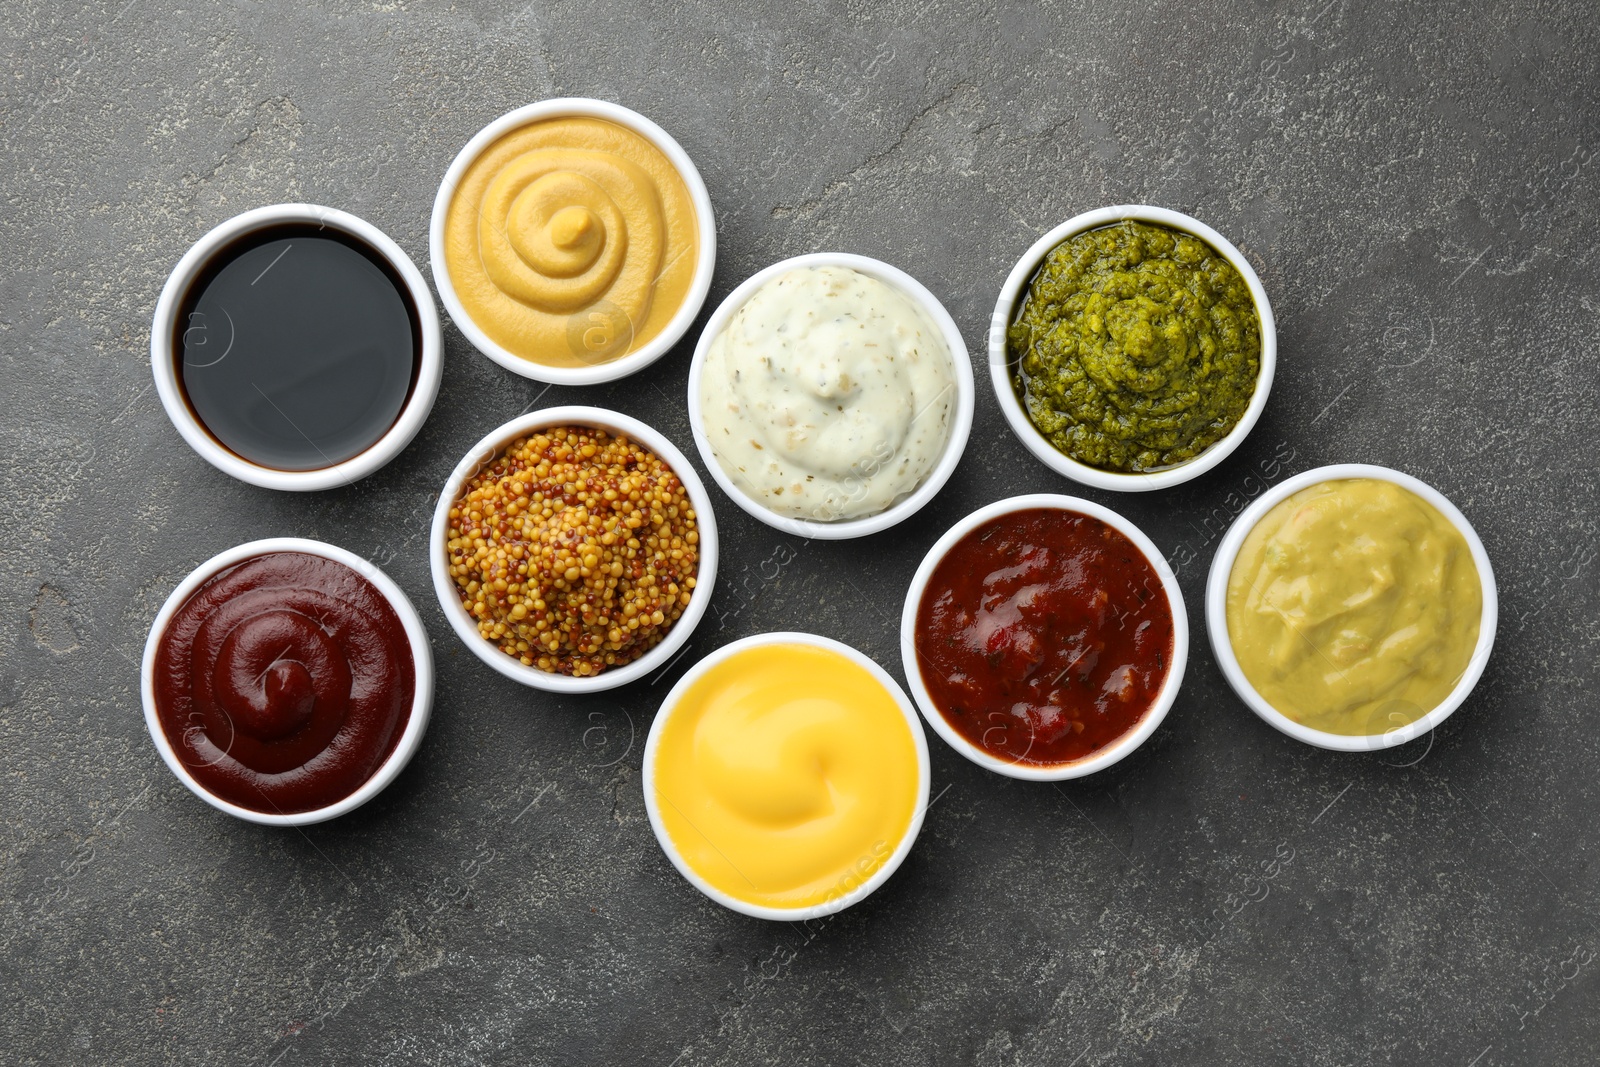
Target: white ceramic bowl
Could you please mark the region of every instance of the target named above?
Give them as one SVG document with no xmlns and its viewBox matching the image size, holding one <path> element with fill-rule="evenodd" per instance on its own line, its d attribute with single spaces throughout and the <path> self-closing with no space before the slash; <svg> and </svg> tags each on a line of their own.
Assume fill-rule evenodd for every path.
<svg viewBox="0 0 1600 1067">
<path fill-rule="evenodd" d="M 643 757 L 641 780 L 649 821 L 662 850 L 684 878 L 708 898 L 732 910 L 755 918 L 780 921 L 805 921 L 833 914 L 861 901 L 884 883 L 900 866 L 911 849 L 924 822 L 930 791 L 930 764 L 925 733 L 904 691 L 879 664 L 853 647 L 822 636 L 796 632 L 778 632 L 755 635 L 729 643 L 703 658 L 680 679 L 663 701 L 649 731 Z M 917 798 L 910 825 L 885 862 L 858 886 L 823 903 L 801 908 L 778 908 L 745 902 L 710 885 L 685 860 L 663 824 L 655 787 L 655 767 L 664 725 L 688 689 L 716 665 L 747 648 L 774 644 L 807 645 L 838 653 L 865 669 L 892 695 L 905 718 L 914 742 L 918 769 Z"/>
<path fill-rule="evenodd" d="M 903 668 L 913 696 L 927 723 L 954 749 L 981 767 L 1014 778 L 1036 781 L 1057 781 L 1085 776 L 1115 764 L 1134 751 L 1151 736 L 1166 717 L 1178 694 L 1184 677 L 1189 646 L 1189 630 L 1184 600 L 1175 575 L 1156 546 L 1138 527 L 1116 512 L 1087 500 L 1055 494 L 1034 494 L 1007 498 L 979 509 L 959 521 L 931 547 L 913 578 L 904 603 L 901 622 L 901 648 Z M 1050 765 L 1016 763 L 993 756 L 961 735 L 945 718 L 923 682 L 915 641 L 918 610 L 934 570 L 956 543 L 977 528 L 998 517 L 1037 508 L 1057 509 L 1096 518 L 1127 536 L 1144 555 L 1158 575 L 1169 602 L 1173 623 L 1173 648 L 1167 676 L 1148 713 L 1130 731 L 1102 750 L 1076 761 Z"/>
<path fill-rule="evenodd" d="M 1190 480 L 1215 467 L 1237 448 L 1257 422 L 1267 402 L 1275 373 L 1276 355 L 1275 321 L 1268 297 L 1253 267 L 1239 250 L 1216 230 L 1183 213 L 1144 205 L 1118 205 L 1080 214 L 1048 232 L 1031 246 L 1008 275 L 992 316 L 989 334 L 989 361 L 991 376 L 1002 410 L 1015 435 L 1039 460 L 1064 476 L 1091 487 L 1119 491 L 1148 491 L 1170 487 Z M 1223 255 L 1240 272 L 1252 295 L 1260 321 L 1262 346 L 1258 379 L 1252 399 L 1237 425 L 1228 434 L 1193 459 L 1171 468 L 1149 473 L 1117 473 L 1082 464 L 1057 449 L 1033 425 L 1012 384 L 1007 359 L 1006 336 L 1017 302 L 1046 255 L 1063 241 L 1079 233 L 1127 219 L 1157 224 L 1192 234 Z"/>
<path fill-rule="evenodd" d="M 715 265 L 717 236 L 712 204 L 700 173 L 683 147 L 656 123 L 634 111 L 614 103 L 586 98 L 555 98 L 532 103 L 506 113 L 483 128 L 460 151 L 447 170 L 435 198 L 430 224 L 430 260 L 434 280 L 449 317 L 478 351 L 498 365 L 525 377 L 557 385 L 578 386 L 608 382 L 634 373 L 658 360 L 685 334 L 706 301 Z M 507 133 L 536 121 L 562 117 L 591 117 L 607 120 L 641 135 L 662 152 L 682 176 L 696 213 L 699 261 L 682 306 L 659 335 L 622 357 L 590 366 L 568 367 L 547 366 L 518 356 L 493 340 L 475 323 L 459 301 L 444 259 L 444 227 L 450 200 L 465 170 L 488 146 Z"/>
<path fill-rule="evenodd" d="M 249 822 L 273 826 L 301 826 L 325 821 L 350 812 L 372 799 L 397 777 L 417 751 L 429 722 L 434 692 L 434 670 L 430 642 L 417 611 L 400 587 L 374 564 L 342 548 L 314 540 L 298 538 L 270 538 L 246 543 L 219 553 L 196 568 L 170 594 L 152 624 L 144 650 L 141 671 L 141 690 L 146 727 L 164 762 L 181 783 L 214 808 Z M 211 794 L 187 771 L 159 723 L 154 687 L 154 666 L 160 639 L 174 615 L 202 584 L 223 570 L 253 557 L 275 552 L 296 552 L 323 557 L 341 563 L 360 574 L 384 596 L 401 622 L 410 645 L 415 676 L 415 692 L 407 723 L 392 753 L 354 793 L 333 805 L 298 813 L 272 814 L 244 808 Z"/>
<path fill-rule="evenodd" d="M 1266 492 L 1240 514 L 1219 544 L 1208 578 L 1205 607 L 1209 640 L 1219 666 L 1233 690 L 1265 722 L 1288 735 L 1313 746 L 1339 751 L 1386 750 L 1406 743 L 1437 727 L 1465 701 L 1484 671 L 1492 649 L 1498 622 L 1497 588 L 1489 558 L 1478 535 L 1463 514 L 1437 490 L 1410 475 L 1384 467 L 1364 464 L 1337 464 L 1314 469 L 1288 479 Z M 1272 508 L 1296 492 L 1322 482 L 1357 478 L 1384 480 L 1409 490 L 1433 506 L 1455 526 L 1467 543 L 1480 578 L 1482 593 L 1482 613 L 1477 643 L 1460 680 L 1444 701 L 1416 721 L 1374 735 L 1341 735 L 1318 730 L 1293 721 L 1270 704 L 1249 682 L 1235 657 L 1227 626 L 1227 584 L 1238 553 L 1247 535 Z"/>
<path fill-rule="evenodd" d="M 446 618 L 467 648 L 500 674 L 532 688 L 566 694 L 593 693 L 624 685 L 666 667 L 685 643 L 707 610 L 714 588 L 718 562 L 717 528 L 708 492 L 690 462 L 664 435 L 636 419 L 611 410 L 584 406 L 561 406 L 534 411 L 502 425 L 480 440 L 454 469 L 439 495 L 431 525 L 429 559 L 435 592 Z M 497 648 L 480 635 L 475 622 L 463 605 L 449 571 L 447 541 L 450 511 L 465 481 L 495 460 L 512 441 L 542 428 L 571 425 L 595 427 L 637 442 L 666 462 L 683 484 L 695 509 L 699 536 L 696 586 L 690 603 L 659 644 L 630 664 L 586 677 L 566 676 L 528 666 Z"/>
<path fill-rule="evenodd" d="M 278 490 L 315 491 L 350 484 L 380 469 L 403 451 L 420 430 L 436 400 L 442 373 L 442 343 L 438 313 L 426 282 L 407 254 L 383 232 L 354 214 L 318 205 L 291 203 L 263 207 L 247 211 L 214 227 L 188 250 L 170 274 L 159 296 L 151 328 L 151 361 L 157 391 L 168 416 L 190 447 L 216 468 L 247 483 Z M 181 303 L 193 281 L 216 252 L 243 235 L 266 228 L 297 223 L 337 229 L 361 241 L 383 257 L 404 282 L 408 298 L 418 315 L 420 360 L 415 385 L 393 426 L 370 448 L 351 459 L 332 466 L 306 471 L 284 471 L 251 463 L 220 444 L 200 422 L 185 398 L 178 380 L 173 340 Z"/>
<path fill-rule="evenodd" d="M 942 489 L 959 463 L 967 443 L 973 417 L 975 386 L 967 348 L 958 328 L 940 301 L 909 274 L 879 260 L 846 253 L 812 253 L 777 262 L 751 276 L 726 297 L 709 318 L 696 346 L 688 380 L 688 407 L 693 438 L 705 465 L 720 488 L 746 513 L 781 531 L 809 539 L 846 539 L 877 533 L 890 528 L 920 510 Z M 712 341 L 757 289 L 776 276 L 795 269 L 825 266 L 850 268 L 877 279 L 902 292 L 925 313 L 938 330 L 949 351 L 956 394 L 946 445 L 936 465 L 916 490 L 881 513 L 855 519 L 825 522 L 778 515 L 734 485 L 711 449 L 700 404 L 700 385 L 706 354 Z"/>
</svg>

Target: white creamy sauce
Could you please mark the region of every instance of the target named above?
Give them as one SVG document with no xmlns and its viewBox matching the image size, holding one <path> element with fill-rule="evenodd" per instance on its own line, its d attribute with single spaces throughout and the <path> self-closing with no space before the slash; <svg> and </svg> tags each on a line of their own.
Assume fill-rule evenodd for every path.
<svg viewBox="0 0 1600 1067">
<path fill-rule="evenodd" d="M 908 296 L 889 284 L 849 268 L 823 266 L 790 270 L 766 282 L 739 308 L 709 346 L 701 374 L 699 399 L 707 436 L 719 465 L 738 487 L 779 515 L 821 521 L 855 519 L 880 513 L 914 491 L 935 467 L 946 444 L 956 392 L 950 352 L 935 324 Z"/>
</svg>

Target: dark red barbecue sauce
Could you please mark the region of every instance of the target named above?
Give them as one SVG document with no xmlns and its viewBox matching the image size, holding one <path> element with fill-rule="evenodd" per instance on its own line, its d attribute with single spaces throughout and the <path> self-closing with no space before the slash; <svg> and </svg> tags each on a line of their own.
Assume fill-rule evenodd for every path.
<svg viewBox="0 0 1600 1067">
<path fill-rule="evenodd" d="M 962 736 L 998 759 L 1024 764 L 1057 765 L 1088 757 L 1128 733 L 1149 712 L 1167 675 L 1173 650 L 1173 616 L 1160 577 L 1142 552 L 1122 533 L 1094 517 L 1052 508 L 1035 508 L 998 517 L 959 539 L 934 570 L 918 608 L 915 644 L 922 681 L 945 720 Z"/>
<path fill-rule="evenodd" d="M 415 670 L 408 635 L 391 605 L 367 579 L 343 563 L 302 552 L 276 552 L 255 557 L 223 570 L 200 586 L 173 616 L 161 638 L 155 659 L 154 693 L 161 729 L 189 773 L 211 794 L 254 812 L 290 814 L 324 808 L 353 794 L 394 751 L 410 715 L 415 689 Z"/>
</svg>

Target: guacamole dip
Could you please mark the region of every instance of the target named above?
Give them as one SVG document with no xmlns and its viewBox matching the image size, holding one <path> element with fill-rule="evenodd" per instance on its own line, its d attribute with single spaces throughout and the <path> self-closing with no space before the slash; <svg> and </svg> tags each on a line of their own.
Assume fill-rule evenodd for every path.
<svg viewBox="0 0 1600 1067">
<path fill-rule="evenodd" d="M 1157 470 L 1188 462 L 1233 430 L 1250 403 L 1260 368 L 1261 332 L 1259 316 L 1244 278 L 1222 255 L 1196 236 L 1153 224 L 1126 220 L 1072 236 L 1048 252 L 1020 300 L 1006 339 L 1014 386 L 1034 426 L 1057 448 L 1080 463 L 1124 474 Z"/>
<path fill-rule="evenodd" d="M 1476 650 L 1483 611 L 1483 585 L 1467 541 L 1453 523 L 1422 497 L 1387 480 L 1359 478 L 1322 482 L 1301 490 L 1270 509 L 1245 538 L 1228 577 L 1226 613 L 1229 642 L 1244 674 L 1264 699 L 1293 721 L 1331 734 L 1376 736 L 1419 719 L 1444 701 L 1456 687 Z"/>
</svg>

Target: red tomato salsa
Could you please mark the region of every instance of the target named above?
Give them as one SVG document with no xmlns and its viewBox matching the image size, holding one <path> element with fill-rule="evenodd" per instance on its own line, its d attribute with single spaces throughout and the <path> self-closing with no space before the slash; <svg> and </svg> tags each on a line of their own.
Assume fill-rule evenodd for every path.
<svg viewBox="0 0 1600 1067">
<path fill-rule="evenodd" d="M 1094 517 L 1054 508 L 1035 508 L 1000 516 L 963 536 L 936 565 L 918 608 L 915 644 L 922 681 L 944 718 L 961 736 L 1001 761 L 1055 766 L 1088 757 L 1131 731 L 1152 707 L 1170 668 L 1174 637 L 1172 609 L 1160 578 L 1143 552 L 1118 530 Z"/>
</svg>

